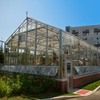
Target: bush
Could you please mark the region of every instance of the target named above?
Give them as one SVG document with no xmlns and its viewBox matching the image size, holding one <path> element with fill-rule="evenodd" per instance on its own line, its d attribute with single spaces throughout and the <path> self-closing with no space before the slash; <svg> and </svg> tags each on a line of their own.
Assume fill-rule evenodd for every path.
<svg viewBox="0 0 100 100">
<path fill-rule="evenodd" d="M 57 85 L 55 79 L 56 78 L 46 76 L 38 75 L 39 76 L 33 75 L 35 76 L 31 75 L 26 75 L 28 76 L 23 76 L 25 77 L 21 80 L 23 80 L 22 83 L 22 89 L 21 87 L 22 93 L 27 93 L 27 92 L 31 94 L 39 93 L 43 93 L 57 90 L 56 87 L 57 89 Z"/>
<path fill-rule="evenodd" d="M 7 73 L 9 72 L 5 73 L 6 74 L 2 75 L 2 81 L 0 85 L 0 92 L 1 90 L 0 94 L 2 91 L 2 96 L 8 95 L 6 96 L 14 95 L 18 95 L 22 94 L 29 95 L 41 93 L 52 92 L 57 91 L 59 90 L 57 84 L 56 80 L 55 79 L 57 78 L 53 77 L 38 75 L 32 75 L 20 73 Z"/>
<path fill-rule="evenodd" d="M 20 93 L 21 85 L 22 87 L 22 82 L 20 80 L 20 76 L 18 74 L 15 78 L 13 77 L 12 79 L 8 78 L 7 83 L 8 81 L 8 86 L 10 86 L 10 87 L 12 91 L 11 90 L 12 94 L 19 94 Z"/>
<path fill-rule="evenodd" d="M 0 52 L 0 63 L 3 64 L 4 62 L 4 54 L 1 50 Z"/>
<path fill-rule="evenodd" d="M 7 93 L 7 85 L 4 81 L 0 80 L 0 97 L 2 97 L 6 95 Z"/>
</svg>

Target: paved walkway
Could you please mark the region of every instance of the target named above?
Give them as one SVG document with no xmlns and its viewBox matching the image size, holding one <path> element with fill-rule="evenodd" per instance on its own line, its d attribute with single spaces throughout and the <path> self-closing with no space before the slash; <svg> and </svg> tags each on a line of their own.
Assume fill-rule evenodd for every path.
<svg viewBox="0 0 100 100">
<path fill-rule="evenodd" d="M 100 100 L 100 89 L 98 89 L 98 90 L 91 94 L 87 96 L 83 96 L 75 98 L 71 98 L 61 99 L 59 100 Z"/>
<path fill-rule="evenodd" d="M 71 90 L 73 93 L 78 94 L 80 95 L 76 96 L 63 96 L 55 98 L 47 99 L 48 100 L 100 100 L 100 86 L 93 91 L 86 90 L 82 89 L 79 90 L 75 89 Z"/>
<path fill-rule="evenodd" d="M 80 94 L 78 95 L 84 96 L 92 93 L 92 91 L 87 90 L 83 89 L 81 89 L 73 93 L 76 94 Z"/>
</svg>

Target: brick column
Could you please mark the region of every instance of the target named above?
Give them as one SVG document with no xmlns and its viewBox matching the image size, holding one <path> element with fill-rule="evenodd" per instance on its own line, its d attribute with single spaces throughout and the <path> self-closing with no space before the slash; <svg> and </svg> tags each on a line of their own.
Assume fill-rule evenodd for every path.
<svg viewBox="0 0 100 100">
<path fill-rule="evenodd" d="M 61 92 L 67 92 L 67 79 L 57 79 L 57 82 Z"/>
</svg>

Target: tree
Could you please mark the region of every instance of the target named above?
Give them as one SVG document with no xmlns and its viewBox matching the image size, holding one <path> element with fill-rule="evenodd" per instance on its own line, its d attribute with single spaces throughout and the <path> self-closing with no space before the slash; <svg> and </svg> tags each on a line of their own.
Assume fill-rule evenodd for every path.
<svg viewBox="0 0 100 100">
<path fill-rule="evenodd" d="M 4 48 L 0 47 L 0 63 L 4 63 L 4 56 L 3 49 Z"/>
</svg>

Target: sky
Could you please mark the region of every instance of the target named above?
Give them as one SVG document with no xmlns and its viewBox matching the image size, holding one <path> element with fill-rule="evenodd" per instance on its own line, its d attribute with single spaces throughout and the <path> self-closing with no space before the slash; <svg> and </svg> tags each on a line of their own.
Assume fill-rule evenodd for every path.
<svg viewBox="0 0 100 100">
<path fill-rule="evenodd" d="M 10 36 L 18 27 L 23 21 L 26 17 L 26 11 L 28 11 L 28 17 L 30 17 L 38 20 L 45 23 L 56 27 L 61 29 L 65 30 L 65 26 L 73 26 L 71 27 L 80 26 L 93 25 L 100 24 L 100 0 L 0 0 L 0 40 L 6 41 Z"/>
</svg>

